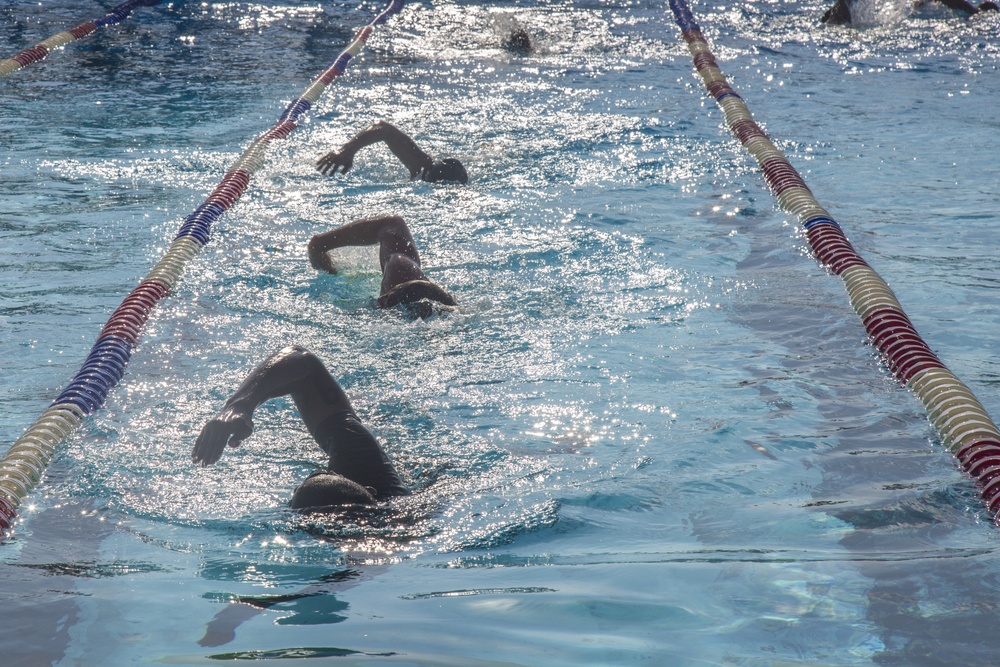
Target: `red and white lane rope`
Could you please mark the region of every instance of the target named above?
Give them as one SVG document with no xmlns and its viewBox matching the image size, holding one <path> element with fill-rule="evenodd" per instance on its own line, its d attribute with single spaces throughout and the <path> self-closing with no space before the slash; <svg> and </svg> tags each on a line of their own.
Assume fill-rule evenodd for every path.
<svg viewBox="0 0 1000 667">
<path fill-rule="evenodd" d="M 100 28 L 119 23 L 125 20 L 135 8 L 143 6 L 152 6 L 158 4 L 164 0 L 129 0 L 117 6 L 104 16 L 95 20 L 86 22 L 68 30 L 56 34 L 39 43 L 8 58 L 0 60 L 0 79 L 16 71 L 45 58 L 53 51 L 70 43 L 86 37 Z"/>
<path fill-rule="evenodd" d="M 974 478 L 983 502 L 1000 526 L 1000 431 L 971 390 L 946 368 L 918 333 L 886 282 L 861 258 L 831 215 L 819 205 L 800 175 L 754 120 L 748 108 L 723 75 L 685 0 L 670 0 L 669 4 L 706 88 L 724 112 L 727 125 L 744 147 L 757 161 L 781 208 L 796 216 L 805 229 L 808 242 L 816 258 L 844 281 L 851 303 L 893 375 L 917 396 L 946 448 L 956 457 L 962 468 Z"/>
</svg>

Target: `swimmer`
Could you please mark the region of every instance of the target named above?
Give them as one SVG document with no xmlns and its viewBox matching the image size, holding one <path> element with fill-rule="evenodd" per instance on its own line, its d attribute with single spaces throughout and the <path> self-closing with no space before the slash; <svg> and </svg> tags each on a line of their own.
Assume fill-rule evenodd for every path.
<svg viewBox="0 0 1000 667">
<path fill-rule="evenodd" d="M 836 0 L 835 4 L 825 12 L 822 18 L 823 22 L 835 25 L 848 24 L 852 22 L 851 9 L 854 0 Z M 977 7 L 966 0 L 936 0 L 949 7 L 964 12 L 969 15 L 975 14 L 984 11 L 996 11 L 1000 8 L 994 1 L 981 2 Z"/>
<path fill-rule="evenodd" d="M 385 216 L 357 220 L 324 233 L 313 236 L 308 243 L 308 252 L 311 265 L 318 270 L 323 270 L 335 274 L 337 270 L 329 253 L 332 249 L 348 246 L 366 246 L 380 244 L 379 254 L 383 277 L 377 304 L 378 308 L 390 308 L 399 304 L 414 304 L 426 300 L 449 306 L 456 306 L 456 300 L 442 288 L 429 280 L 421 269 L 419 255 L 409 230 L 403 219 L 397 216 Z"/>
<path fill-rule="evenodd" d="M 251 372 L 218 414 L 204 426 L 196 442 L 192 455 L 193 462 L 205 466 L 213 464 L 221 458 L 226 446 L 237 447 L 253 433 L 253 413 L 257 407 L 272 398 L 291 395 L 308 430 L 329 458 L 326 470 L 313 473 L 295 490 L 289 504 L 291 508 L 304 512 L 329 512 L 345 505 L 359 504 L 370 505 L 390 497 L 410 494 L 375 437 L 362 425 L 345 393 L 318 357 L 302 347 L 290 346 L 269 357 Z"/>
<path fill-rule="evenodd" d="M 468 174 L 460 161 L 454 158 L 447 158 L 436 160 L 419 148 L 413 139 L 388 122 L 378 121 L 359 133 L 340 148 L 323 155 L 316 163 L 316 169 L 325 175 L 331 176 L 339 171 L 344 174 L 351 169 L 355 155 L 362 148 L 378 142 L 384 142 L 391 151 L 403 164 L 409 170 L 411 179 L 419 178 L 427 182 L 452 182 L 464 184 L 468 183 Z"/>
<path fill-rule="evenodd" d="M 821 19 L 823 23 L 835 25 L 841 25 L 850 24 L 852 19 L 848 0 L 836 0 L 835 4 L 824 13 Z"/>
<path fill-rule="evenodd" d="M 949 7 L 964 12 L 970 15 L 989 10 L 998 11 L 998 5 L 993 2 L 982 2 L 977 6 L 965 0 L 936 0 Z"/>
<path fill-rule="evenodd" d="M 530 37 L 526 30 L 519 26 L 517 26 L 504 36 L 501 42 L 501 47 L 512 53 L 519 55 L 527 55 L 535 51 Z"/>
</svg>

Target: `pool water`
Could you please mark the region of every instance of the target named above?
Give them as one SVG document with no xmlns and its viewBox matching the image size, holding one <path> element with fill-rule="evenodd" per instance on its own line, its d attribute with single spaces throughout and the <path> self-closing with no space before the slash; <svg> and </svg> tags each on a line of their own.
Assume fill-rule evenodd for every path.
<svg viewBox="0 0 1000 667">
<path fill-rule="evenodd" d="M 704 91 L 666 3 L 635 0 L 556 2 L 422 2 L 389 20 L 289 139 L 274 143 L 266 165 L 150 319 L 119 387 L 61 450 L 0 550 L 3 604 L 0 644 L 6 665 L 216 664 L 226 660 L 343 665 L 740 665 L 985 665 L 1000 661 L 1000 534 L 914 400 L 879 362 L 838 278 L 821 268 Z M 0 81 L 0 441 L 13 443 L 73 377 L 111 312 L 161 257 L 179 226 L 240 154 L 382 8 L 380 1 L 317 3 L 174 3 L 145 9 Z M 996 249 L 1000 15 L 967 18 L 932 4 L 866 3 L 855 27 L 823 27 L 824 2 L 693 3 L 693 11 L 731 83 L 869 263 L 888 281 L 924 339 L 995 417 L 1000 413 L 1000 265 Z M 324 359 L 416 492 L 372 511 L 311 520 L 285 509 L 293 488 L 323 460 L 288 399 L 258 409 L 253 437 L 208 469 L 189 462 L 195 436 L 250 370 L 270 353 L 294 342 Z M 308 237 L 362 216 L 404 215 L 429 275 L 458 297 L 460 309 L 423 320 L 370 307 L 381 280 L 374 248 L 338 252 L 339 275 L 319 275 L 306 260 Z M 433 155 L 460 157 L 472 175 L 468 187 L 413 182 L 384 147 L 362 151 L 348 175 L 320 176 L 313 161 L 380 118 L 397 124 Z M 0 10 L 0 41 L 10 54 L 107 11 L 105 4 L 7 2 Z M 516 55 L 499 46 L 517 25 L 532 35 L 534 53 Z"/>
</svg>

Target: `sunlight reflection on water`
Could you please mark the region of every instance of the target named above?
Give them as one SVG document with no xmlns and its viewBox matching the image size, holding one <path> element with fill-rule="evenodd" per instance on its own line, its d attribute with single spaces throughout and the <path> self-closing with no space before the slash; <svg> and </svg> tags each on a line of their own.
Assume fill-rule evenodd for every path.
<svg viewBox="0 0 1000 667">
<path fill-rule="evenodd" d="M 932 440 L 918 406 L 881 371 L 838 284 L 808 256 L 802 234 L 780 210 L 704 93 L 662 4 L 592 1 L 499 7 L 460 2 L 412 3 L 370 46 L 291 137 L 273 147 L 267 164 L 149 323 L 123 382 L 54 463 L 24 525 L 26 538 L 47 548 L 46 529 L 90 531 L 39 569 L 49 577 L 73 571 L 77 646 L 84 657 L 179 639 L 186 647 L 229 602 L 245 595 L 265 608 L 238 633 L 231 656 L 274 657 L 312 646 L 348 617 L 352 646 L 468 653 L 472 644 L 507 647 L 524 664 L 626 664 L 677 653 L 691 664 L 770 661 L 869 665 L 883 637 L 944 635 L 947 622 L 993 626 L 992 602 L 970 581 L 993 581 L 994 534 L 981 529 L 974 492 Z M 93 44 L 67 48 L 0 90 L 12 101 L 2 136 L 19 138 L 17 156 L 1 156 L 7 190 L 1 321 L 11 327 L 0 345 L 8 372 L 2 426 L 11 435 L 57 391 L 112 308 L 164 251 L 178 225 L 250 141 L 327 61 L 369 7 L 337 2 L 301 7 L 230 3 L 164 7 Z M 720 63 L 779 144 L 836 213 L 864 253 L 886 269 L 940 346 L 993 402 L 991 231 L 991 115 L 983 112 L 997 53 L 989 16 L 967 21 L 928 8 L 849 30 L 819 26 L 819 4 L 764 2 L 697 7 Z M 212 468 L 193 468 L 189 450 L 198 431 L 256 362 L 290 342 L 307 346 L 326 362 L 417 493 L 370 512 L 345 512 L 334 519 L 298 516 L 284 508 L 293 488 L 324 459 L 287 401 L 274 401 L 258 411 L 255 436 Z M 373 249 L 337 253 L 339 275 L 317 275 L 305 257 L 308 236 L 357 218 L 392 213 L 408 219 L 428 274 L 458 296 L 459 308 L 421 321 L 371 308 L 381 277 Z M 318 176 L 314 159 L 378 119 L 392 120 L 433 154 L 459 156 L 472 174 L 468 187 L 413 183 L 387 150 L 367 148 L 348 175 Z M 501 37 L 516 24 L 531 32 L 537 51 L 519 55 L 499 48 Z M 127 643 L 109 636 L 125 617 L 135 634 Z M 50 105 L 48 113 L 21 114 L 21 101 Z M 62 128 L 44 129 L 42 115 L 65 117 Z M 72 79 L 45 83 L 79 62 Z M 986 611 L 973 619 L 966 598 Z"/>
</svg>

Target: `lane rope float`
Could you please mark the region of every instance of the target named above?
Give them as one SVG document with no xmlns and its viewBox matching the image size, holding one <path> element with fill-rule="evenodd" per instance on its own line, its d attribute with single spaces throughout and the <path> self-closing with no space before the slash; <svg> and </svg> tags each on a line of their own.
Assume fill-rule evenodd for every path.
<svg viewBox="0 0 1000 667">
<path fill-rule="evenodd" d="M 153 6 L 159 4 L 164 0 L 128 0 L 113 8 L 109 13 L 100 18 L 83 23 L 75 27 L 52 36 L 43 41 L 8 58 L 0 61 L 0 79 L 14 72 L 47 57 L 51 52 L 72 42 L 83 38 L 104 27 L 117 24 L 127 19 L 134 9 L 145 6 Z"/>
<path fill-rule="evenodd" d="M 971 390 L 946 367 L 919 335 L 889 286 L 857 253 L 836 221 L 816 200 L 800 175 L 752 117 L 748 108 L 723 75 L 686 0 L 669 0 L 670 7 L 707 90 L 724 113 L 728 127 L 744 147 L 756 160 L 781 208 L 796 216 L 805 229 L 809 245 L 817 260 L 843 280 L 852 306 L 859 316 L 870 338 L 893 375 L 919 399 L 945 447 L 955 456 L 963 470 L 974 478 L 979 493 L 995 524 L 1000 524 L 1000 431 Z"/>
<path fill-rule="evenodd" d="M 333 80 L 342 75 L 353 57 L 357 56 L 377 26 L 384 23 L 404 7 L 406 0 L 391 0 L 384 10 L 371 22 L 358 31 L 353 41 L 326 70 L 316 77 L 301 95 L 290 102 L 272 127 L 252 141 L 223 177 L 211 194 L 184 220 L 170 247 L 157 264 L 111 315 L 78 373 L 52 404 L 21 437 L 16 440 L 0 462 L 0 533 L 6 533 L 11 527 L 18 507 L 37 485 L 59 446 L 79 427 L 84 419 L 102 406 L 109 392 L 122 378 L 127 364 L 153 308 L 167 295 L 179 280 L 186 266 L 209 241 L 212 224 L 238 201 L 247 188 L 252 176 L 263 165 L 270 142 L 288 137 L 296 128 L 298 120 L 309 111 Z"/>
</svg>

